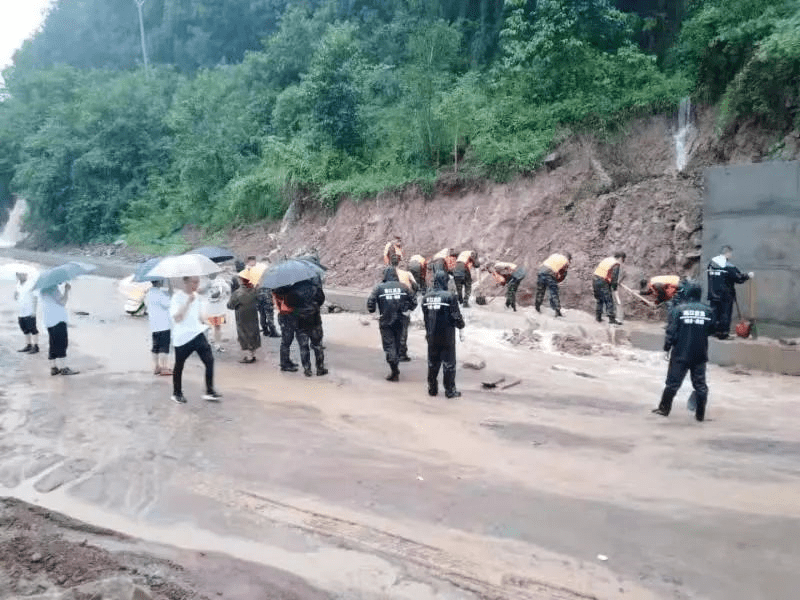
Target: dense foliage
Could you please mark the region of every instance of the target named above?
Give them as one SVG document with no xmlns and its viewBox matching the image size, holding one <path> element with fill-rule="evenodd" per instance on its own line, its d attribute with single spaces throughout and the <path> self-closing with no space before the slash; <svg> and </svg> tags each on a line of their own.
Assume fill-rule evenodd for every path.
<svg viewBox="0 0 800 600">
<path fill-rule="evenodd" d="M 123 233 L 139 245 L 162 244 L 188 223 L 214 228 L 280 217 L 293 197 L 304 193 L 331 207 L 342 197 L 360 198 L 413 183 L 428 187 L 441 173 L 457 171 L 461 176 L 502 178 L 537 168 L 563 128 L 609 128 L 636 114 L 672 109 L 690 91 L 707 101 L 722 101 L 728 118 L 752 114 L 775 127 L 797 127 L 800 72 L 799 0 L 664 0 L 405 0 L 64 0 L 60 0 L 37 35 L 26 43 L 4 74 L 6 88 L 0 106 L 0 204 L 9 187 L 30 201 L 29 227 L 52 243 L 110 239 Z M 137 2 L 141 4 L 149 68 L 145 70 Z"/>
</svg>

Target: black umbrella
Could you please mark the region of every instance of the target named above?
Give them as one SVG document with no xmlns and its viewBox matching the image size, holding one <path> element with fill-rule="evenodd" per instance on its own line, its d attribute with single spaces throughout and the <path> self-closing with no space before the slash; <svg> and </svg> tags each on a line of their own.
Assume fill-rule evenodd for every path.
<svg viewBox="0 0 800 600">
<path fill-rule="evenodd" d="M 220 247 L 208 246 L 200 247 L 185 253 L 186 254 L 199 254 L 205 256 L 216 263 L 220 263 L 234 259 L 234 253 L 228 249 Z"/>
<path fill-rule="evenodd" d="M 147 275 L 162 259 L 160 256 L 155 258 L 152 258 L 140 264 L 136 269 L 132 281 L 137 282 L 149 282 L 161 280 L 164 278 Z"/>
<path fill-rule="evenodd" d="M 292 285 L 299 282 L 309 280 L 320 279 L 324 272 L 321 268 L 308 261 L 300 260 L 287 260 L 271 267 L 264 275 L 261 281 L 261 286 L 270 289 L 276 289 Z"/>
</svg>

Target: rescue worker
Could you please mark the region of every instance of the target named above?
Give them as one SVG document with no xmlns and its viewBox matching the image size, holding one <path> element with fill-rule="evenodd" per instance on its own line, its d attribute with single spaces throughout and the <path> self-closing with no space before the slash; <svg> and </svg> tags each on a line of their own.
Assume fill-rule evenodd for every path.
<svg viewBox="0 0 800 600">
<path fill-rule="evenodd" d="M 392 240 L 387 243 L 384 249 L 384 256 L 383 256 L 385 265 L 390 266 L 397 266 L 403 257 L 402 242 L 401 238 L 399 236 L 395 236 Z"/>
<path fill-rule="evenodd" d="M 411 272 L 398 268 L 396 269 L 399 281 L 411 291 L 412 295 L 416 298 L 419 288 L 417 281 Z M 403 314 L 404 323 L 404 327 L 400 345 L 400 351 L 399 362 L 410 362 L 411 359 L 408 355 L 407 341 L 408 337 L 408 332 L 410 324 L 410 314 Z"/>
<path fill-rule="evenodd" d="M 281 340 L 279 353 L 280 361 L 280 370 L 286 372 L 296 372 L 298 368 L 297 364 L 292 361 L 290 354 L 292 341 L 296 338 L 297 324 L 297 315 L 294 314 L 294 307 L 290 304 L 289 295 L 289 288 L 285 287 L 272 290 L 273 301 L 278 310 L 278 320 L 281 330 Z"/>
<path fill-rule="evenodd" d="M 367 308 L 370 313 L 374 313 L 378 308 L 380 315 L 380 331 L 383 349 L 391 371 L 386 377 L 387 381 L 399 382 L 399 372 L 400 348 L 404 325 L 404 314 L 416 308 L 416 300 L 410 291 L 399 282 L 395 267 L 390 266 L 385 269 L 383 281 L 375 286 L 367 301 Z"/>
<path fill-rule="evenodd" d="M 516 312 L 516 294 L 520 283 L 526 275 L 526 271 L 523 267 L 511 262 L 497 262 L 488 268 L 488 270 L 500 285 L 506 286 L 506 308 L 511 308 Z"/>
<path fill-rule="evenodd" d="M 556 253 L 549 256 L 542 264 L 539 269 L 537 279 L 537 287 L 534 307 L 537 312 L 541 312 L 541 305 L 544 299 L 545 291 L 549 289 L 550 298 L 549 299 L 551 308 L 554 310 L 556 317 L 562 317 L 558 284 L 565 280 L 572 256 L 568 251 L 562 254 Z"/>
<path fill-rule="evenodd" d="M 466 250 L 458 254 L 453 270 L 453 274 L 458 300 L 464 307 L 469 307 L 469 299 L 471 295 L 472 287 L 472 278 L 471 269 L 481 267 L 476 252 Z"/>
<path fill-rule="evenodd" d="M 274 305 L 271 290 L 259 286 L 257 296 L 260 325 L 261 331 L 264 336 L 275 338 L 280 337 L 274 319 Z"/>
<path fill-rule="evenodd" d="M 449 276 L 443 271 L 437 271 L 434 277 L 433 288 L 423 298 L 422 309 L 426 330 L 426 338 L 428 346 L 428 392 L 430 396 L 438 396 L 438 376 L 440 367 L 443 367 L 443 382 L 446 398 L 453 398 L 462 396 L 455 386 L 456 366 L 455 329 L 463 329 L 465 324 L 455 295 L 447 290 Z"/>
<path fill-rule="evenodd" d="M 697 421 L 704 421 L 708 391 L 706 380 L 706 364 L 708 360 L 708 337 L 713 331 L 714 317 L 712 308 L 701 302 L 701 287 L 692 281 L 685 286 L 686 302 L 676 306 L 674 318 L 670 320 L 665 337 L 664 350 L 669 356 L 669 366 L 665 385 L 659 405 L 652 413 L 668 417 L 671 410 L 673 400 L 688 371 L 694 389 L 696 402 L 695 415 Z"/>
<path fill-rule="evenodd" d="M 644 279 L 640 280 L 640 290 L 639 295 L 644 296 L 653 295 L 655 304 L 659 305 L 675 299 L 675 305 L 680 304 L 683 299 L 684 292 L 683 287 L 684 283 L 678 275 L 663 275 L 661 276 L 655 276 L 649 279 Z"/>
<path fill-rule="evenodd" d="M 417 254 L 410 257 L 408 261 L 408 269 L 418 284 L 420 292 L 424 295 L 427 290 L 426 273 L 427 275 L 427 260 L 421 255 Z"/>
<path fill-rule="evenodd" d="M 293 285 L 286 297 L 289 303 L 294 309 L 293 313 L 296 317 L 297 330 L 296 335 L 305 376 L 311 377 L 312 375 L 309 345 L 315 356 L 316 376 L 323 376 L 328 373 L 324 360 L 324 350 L 322 345 L 323 331 L 320 307 L 325 303 L 325 297 L 320 280 L 315 279 L 300 282 Z"/>
<path fill-rule="evenodd" d="M 733 254 L 732 248 L 726 245 L 721 248 L 721 254 L 713 258 L 710 262 L 707 269 L 708 283 L 708 300 L 715 315 L 714 333 L 718 339 L 724 340 L 729 338 L 732 315 L 732 308 L 736 298 L 735 284 L 740 284 L 754 277 L 754 272 L 743 273 L 730 262 Z"/>
<path fill-rule="evenodd" d="M 616 318 L 616 308 L 613 294 L 618 288 L 621 266 L 624 262 L 626 258 L 626 253 L 619 251 L 613 255 L 602 260 L 599 264 L 594 273 L 593 280 L 593 293 L 596 300 L 596 320 L 601 323 L 604 306 L 611 324 L 622 325 Z"/>
<path fill-rule="evenodd" d="M 447 259 L 455 254 L 454 249 L 448 247 L 442 249 L 434 255 L 428 263 L 428 268 L 431 275 L 432 282 L 436 272 L 440 270 L 444 271 L 449 274 L 448 263 Z"/>
</svg>

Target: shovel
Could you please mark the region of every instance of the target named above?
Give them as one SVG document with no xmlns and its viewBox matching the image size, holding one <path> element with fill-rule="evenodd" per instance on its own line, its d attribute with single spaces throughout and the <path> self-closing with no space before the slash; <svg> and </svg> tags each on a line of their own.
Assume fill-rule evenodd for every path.
<svg viewBox="0 0 800 600">
<path fill-rule="evenodd" d="M 758 339 L 758 334 L 756 324 L 755 304 L 756 300 L 756 284 L 754 279 L 749 279 L 749 300 L 750 326 L 750 335 L 754 340 Z"/>
</svg>

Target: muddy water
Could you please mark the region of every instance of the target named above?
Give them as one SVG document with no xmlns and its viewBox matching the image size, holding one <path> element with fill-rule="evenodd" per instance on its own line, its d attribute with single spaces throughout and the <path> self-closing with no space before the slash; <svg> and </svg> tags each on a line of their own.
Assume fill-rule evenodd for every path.
<svg viewBox="0 0 800 600">
<path fill-rule="evenodd" d="M 49 377 L 45 357 L 12 353 L 19 341 L 7 284 L 0 287 L 0 365 L 7 376 L 0 402 L 0 483 L 7 494 L 153 541 L 225 554 L 286 570 L 342 598 L 791 598 L 800 581 L 794 566 L 800 556 L 800 473 L 795 464 L 799 416 L 793 405 L 795 379 L 710 369 L 713 420 L 699 427 L 678 401 L 669 421 L 650 416 L 666 369 L 657 355 L 609 346 L 607 330 L 595 328 L 587 316 L 569 310 L 566 325 L 525 311 L 511 316 L 498 307 L 468 313 L 467 339 L 458 351 L 486 359 L 485 371 L 459 371 L 460 401 L 426 396 L 424 361 L 403 364 L 400 384 L 386 384 L 376 325 L 350 314 L 324 316 L 331 376 L 311 379 L 277 372 L 276 343 L 268 339 L 255 365 L 239 365 L 232 325 L 226 331 L 228 352 L 217 356 L 217 386 L 226 396 L 219 406 L 200 401 L 202 368 L 193 358 L 184 373 L 188 406 L 171 404 L 169 381 L 151 375 L 147 322 L 122 315 L 122 301 L 111 280 L 87 277 L 75 281 L 70 306 L 70 365 L 82 374 L 71 378 Z M 502 330 L 533 327 L 545 338 L 554 333 L 584 336 L 598 349 L 591 357 L 579 357 L 508 345 Z M 478 391 L 488 373 L 524 380 L 503 393 Z M 414 328 L 410 340 L 412 356 L 424 356 L 422 333 Z"/>
</svg>

